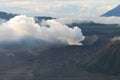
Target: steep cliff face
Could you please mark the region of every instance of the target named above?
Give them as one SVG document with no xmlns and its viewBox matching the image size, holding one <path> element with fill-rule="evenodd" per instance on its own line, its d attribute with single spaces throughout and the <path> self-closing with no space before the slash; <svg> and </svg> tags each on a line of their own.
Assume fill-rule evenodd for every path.
<svg viewBox="0 0 120 80">
<path fill-rule="evenodd" d="M 101 72 L 99 73 L 114 74 L 120 74 L 120 40 L 117 40 L 112 42 L 107 46 L 103 49 L 103 50 L 91 57 L 91 61 L 87 66 L 87 70 L 91 72 L 99 72 L 97 73 Z"/>
</svg>

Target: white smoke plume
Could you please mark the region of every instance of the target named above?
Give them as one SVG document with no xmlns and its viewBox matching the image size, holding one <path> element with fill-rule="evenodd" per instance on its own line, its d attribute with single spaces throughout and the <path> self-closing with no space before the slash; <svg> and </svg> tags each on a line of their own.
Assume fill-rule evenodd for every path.
<svg viewBox="0 0 120 80">
<path fill-rule="evenodd" d="M 78 43 L 84 40 L 84 37 L 82 33 L 80 28 L 76 27 L 72 28 L 69 28 L 68 26 L 61 24 L 61 23 L 54 20 L 47 20 L 45 23 L 47 24 L 40 26 L 39 24 L 35 23 L 35 22 L 34 18 L 25 16 L 26 15 L 19 15 L 21 16 L 17 16 L 9 20 L 9 21 L 4 23 L 0 25 L 0 39 L 1 43 L 3 41 L 14 41 L 22 39 L 26 37 L 26 36 L 41 40 L 51 43 L 57 43 L 64 42 L 62 43 L 66 42 L 70 45 L 77 45 L 81 43 Z M 49 26 L 46 26 L 47 25 Z"/>
<path fill-rule="evenodd" d="M 61 18 L 56 20 L 64 24 L 80 23 L 88 21 L 86 22 L 88 22 L 92 21 L 96 23 L 107 24 L 120 24 L 120 17 L 114 17 L 116 16 L 108 17 L 95 17 L 91 16 L 93 17 L 87 17 L 73 18 Z"/>
</svg>

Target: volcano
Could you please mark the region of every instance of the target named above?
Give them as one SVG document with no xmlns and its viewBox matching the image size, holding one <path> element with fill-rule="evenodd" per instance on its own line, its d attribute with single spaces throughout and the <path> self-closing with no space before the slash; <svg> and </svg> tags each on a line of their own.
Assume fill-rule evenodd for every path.
<svg viewBox="0 0 120 80">
<path fill-rule="evenodd" d="M 100 16 L 106 17 L 115 16 L 116 16 L 120 17 L 120 5 L 118 5 L 118 6 L 107 12 Z"/>
<path fill-rule="evenodd" d="M 113 41 L 104 48 L 104 49 L 93 56 L 91 58 L 92 61 L 87 65 L 87 70 L 91 72 L 103 73 L 108 74 L 116 74 L 114 75 L 120 74 L 120 40 L 117 40 Z"/>
</svg>

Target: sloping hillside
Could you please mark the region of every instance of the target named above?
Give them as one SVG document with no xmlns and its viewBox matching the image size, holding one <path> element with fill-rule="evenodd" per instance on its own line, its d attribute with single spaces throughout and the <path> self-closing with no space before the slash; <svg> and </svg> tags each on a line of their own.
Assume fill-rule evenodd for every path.
<svg viewBox="0 0 120 80">
<path fill-rule="evenodd" d="M 111 43 L 98 53 L 91 57 L 91 61 L 92 60 L 87 66 L 87 70 L 91 72 L 103 73 L 108 74 L 120 74 L 120 40 L 118 40 L 111 42 Z"/>
</svg>

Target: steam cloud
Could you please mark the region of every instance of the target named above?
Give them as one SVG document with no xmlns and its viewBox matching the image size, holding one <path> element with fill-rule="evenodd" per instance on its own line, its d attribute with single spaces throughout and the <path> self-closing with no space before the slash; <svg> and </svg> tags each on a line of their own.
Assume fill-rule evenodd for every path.
<svg viewBox="0 0 120 80">
<path fill-rule="evenodd" d="M 25 16 L 26 15 L 19 15 L 21 16 L 17 16 L 11 19 L 7 22 L 1 24 L 0 27 L 0 39 L 1 43 L 3 41 L 14 41 L 22 39 L 26 37 L 26 36 L 41 40 L 51 43 L 58 43 L 62 42 L 63 43 L 67 42 L 70 45 L 77 45 L 81 43 L 78 43 L 84 40 L 84 37 L 82 33 L 80 28 L 76 27 L 72 28 L 69 28 L 68 26 L 61 24 L 61 23 L 54 20 L 48 20 L 44 22 L 44 25 L 39 25 L 37 22 L 36 24 L 34 18 Z"/>
</svg>

